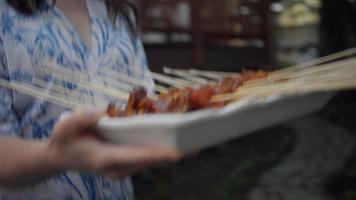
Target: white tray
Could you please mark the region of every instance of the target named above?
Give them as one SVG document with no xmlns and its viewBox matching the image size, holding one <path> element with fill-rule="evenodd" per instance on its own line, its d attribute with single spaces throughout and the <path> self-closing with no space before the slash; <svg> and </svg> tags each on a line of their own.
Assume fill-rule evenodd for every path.
<svg viewBox="0 0 356 200">
<path fill-rule="evenodd" d="M 317 111 L 324 107 L 335 93 L 328 93 L 296 94 L 293 95 L 275 96 L 262 100 L 253 100 L 237 102 L 220 109 L 209 109 L 190 113 L 178 114 L 159 114 L 121 118 L 104 118 L 98 123 L 98 128 L 104 138 L 111 142 L 129 144 L 149 145 L 173 147 L 177 148 L 186 153 L 199 150 L 219 144 L 225 141 L 240 137 L 258 130 L 276 125 L 293 119 L 299 117 L 307 115 Z"/>
</svg>

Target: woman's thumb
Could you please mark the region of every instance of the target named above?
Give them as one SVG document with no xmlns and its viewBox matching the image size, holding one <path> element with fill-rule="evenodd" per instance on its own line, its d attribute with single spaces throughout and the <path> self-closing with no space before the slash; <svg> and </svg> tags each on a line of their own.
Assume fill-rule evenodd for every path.
<svg viewBox="0 0 356 200">
<path fill-rule="evenodd" d="M 87 129 L 94 128 L 100 119 L 104 114 L 104 110 L 93 109 L 91 110 L 81 111 L 77 111 L 73 113 L 70 114 L 59 121 L 56 125 L 54 129 L 55 133 L 60 135 L 61 138 L 66 139 L 64 140 L 70 139 L 75 136 L 79 133 Z"/>
</svg>

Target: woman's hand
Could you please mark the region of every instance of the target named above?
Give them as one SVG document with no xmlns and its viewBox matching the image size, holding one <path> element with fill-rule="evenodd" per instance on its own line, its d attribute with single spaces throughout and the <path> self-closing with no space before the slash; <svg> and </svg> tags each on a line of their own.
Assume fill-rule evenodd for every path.
<svg viewBox="0 0 356 200">
<path fill-rule="evenodd" d="M 103 113 L 94 111 L 92 112 L 77 112 L 65 119 L 57 123 L 54 128 L 52 136 L 49 141 L 46 148 L 46 153 L 47 159 L 53 168 L 57 168 L 58 171 L 71 169 L 74 170 L 82 170 L 100 174 L 110 178 L 119 178 L 124 177 L 144 168 L 163 162 L 178 160 L 181 156 L 180 152 L 176 149 L 147 147 L 137 146 L 112 144 L 105 142 L 100 139 L 95 131 L 95 126 Z"/>
<path fill-rule="evenodd" d="M 0 185 L 5 187 L 14 188 L 30 185 L 67 170 L 73 170 L 93 172 L 113 179 L 124 177 L 144 168 L 163 162 L 172 161 L 177 161 L 180 157 L 180 153 L 175 149 L 146 147 L 138 146 L 112 144 L 105 142 L 99 138 L 95 131 L 95 127 L 102 113 L 98 112 L 76 112 L 64 120 L 58 122 L 55 126 L 52 135 L 50 139 L 41 141 L 29 140 L 13 137 L 0 137 L 0 158 L 1 162 L 0 173 Z"/>
</svg>

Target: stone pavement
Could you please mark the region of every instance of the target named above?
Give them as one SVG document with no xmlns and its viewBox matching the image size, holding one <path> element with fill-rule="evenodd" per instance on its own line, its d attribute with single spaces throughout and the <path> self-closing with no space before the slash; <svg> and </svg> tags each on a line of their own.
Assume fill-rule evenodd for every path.
<svg viewBox="0 0 356 200">
<path fill-rule="evenodd" d="M 349 132 L 329 122 L 316 117 L 309 117 L 287 124 L 296 132 L 297 142 L 295 147 L 283 161 L 270 170 L 264 173 L 256 187 L 253 188 L 247 196 L 247 200 L 326 200 L 330 198 L 323 192 L 323 184 L 329 177 L 343 166 L 350 156 L 355 146 L 355 141 Z"/>
</svg>

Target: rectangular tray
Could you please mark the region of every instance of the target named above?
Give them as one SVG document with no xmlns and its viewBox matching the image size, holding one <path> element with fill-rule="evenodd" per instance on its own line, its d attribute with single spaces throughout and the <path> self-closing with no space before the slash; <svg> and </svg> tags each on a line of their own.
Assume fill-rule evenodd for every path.
<svg viewBox="0 0 356 200">
<path fill-rule="evenodd" d="M 331 92 L 327 93 L 322 93 L 297 94 L 289 95 L 273 96 L 263 99 L 254 99 L 236 102 L 223 108 L 217 109 L 208 109 L 189 113 L 177 114 L 159 114 L 121 118 L 103 118 L 98 125 L 98 129 L 106 140 L 117 143 L 162 146 L 179 148 L 183 153 L 200 150 L 219 144 L 223 142 L 243 136 L 250 133 L 291 120 L 295 118 L 305 116 L 317 111 L 324 107 L 329 100 L 333 97 L 334 93 Z"/>
</svg>

